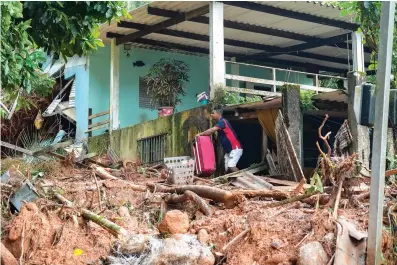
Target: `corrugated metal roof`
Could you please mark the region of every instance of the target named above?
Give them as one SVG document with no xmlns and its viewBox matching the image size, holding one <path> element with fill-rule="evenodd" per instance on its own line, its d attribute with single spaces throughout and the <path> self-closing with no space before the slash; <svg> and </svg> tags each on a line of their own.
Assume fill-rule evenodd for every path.
<svg viewBox="0 0 397 265">
<path fill-rule="evenodd" d="M 306 35 L 312 37 L 325 38 L 350 33 L 350 31 L 341 29 L 331 26 L 325 25 L 279 16 L 227 5 L 224 5 L 224 19 L 237 22 L 283 30 Z M 335 20 L 347 22 L 354 22 L 355 18 L 350 15 L 340 17 L 340 9 L 326 3 L 309 1 L 305 2 L 289 1 L 280 1 L 278 2 L 255 2 L 263 5 L 263 4 L 314 15 Z M 154 25 L 169 18 L 153 15 L 149 15 L 147 11 L 148 6 L 158 8 L 174 11 L 187 12 L 198 8 L 208 4 L 208 2 L 156 1 L 150 4 L 137 9 L 130 12 L 132 17 L 129 21 L 148 25 Z M 324 46 L 304 51 L 316 54 L 339 58 L 346 59 L 346 64 L 325 62 L 318 60 L 295 56 L 291 54 L 286 54 L 274 56 L 271 58 L 280 59 L 286 59 L 293 61 L 304 63 L 310 63 L 342 69 L 348 69 L 348 60 L 351 56 L 346 47 L 337 47 Z M 225 38 L 255 43 L 258 44 L 286 47 L 302 43 L 302 41 L 289 39 L 257 33 L 228 28 L 224 28 L 224 34 Z M 171 50 L 173 44 L 209 49 L 209 42 L 154 33 L 144 37 L 144 39 L 166 42 L 170 44 Z M 209 26 L 188 20 L 168 28 L 170 29 L 209 36 Z M 117 22 L 112 22 L 110 25 L 106 24 L 101 27 L 101 38 L 106 42 L 111 40 L 105 37 L 107 32 L 110 32 L 127 35 L 139 30 L 117 27 Z M 259 53 L 264 51 L 244 47 L 240 47 L 225 45 L 225 52 L 233 53 L 243 55 Z M 138 44 L 139 47 L 147 48 L 154 46 Z M 365 60 L 369 63 L 369 57 L 367 54 Z"/>
</svg>

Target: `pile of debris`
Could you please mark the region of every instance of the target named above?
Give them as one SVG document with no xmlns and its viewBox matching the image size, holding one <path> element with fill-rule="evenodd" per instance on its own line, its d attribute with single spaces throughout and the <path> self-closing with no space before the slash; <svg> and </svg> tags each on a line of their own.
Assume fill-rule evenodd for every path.
<svg viewBox="0 0 397 265">
<path fill-rule="evenodd" d="M 16 166 L 9 170 L 1 185 L 3 199 L 2 216 L 6 214 L 10 217 L 7 225 L 3 227 L 1 257 L 3 264 L 202 264 L 299 264 L 303 265 L 352 264 L 365 264 L 365 258 L 369 204 L 369 179 L 361 176 L 355 155 L 332 156 L 329 149 L 319 158 L 319 166 L 308 185 L 303 177 L 300 182 L 286 181 L 275 175 L 269 176 L 257 175 L 265 169 L 264 163 L 244 170 L 214 179 L 183 178 L 184 183 L 178 182 L 178 174 L 164 165 L 145 166 L 126 160 L 118 169 L 96 164 L 56 164 L 63 175 L 48 173 L 34 177 L 23 174 Z M 396 226 L 396 186 L 390 185 L 385 188 L 387 202 L 384 221 L 392 228 Z M 385 259 L 392 265 L 395 260 L 394 248 L 396 243 L 393 229 L 389 232 L 385 231 L 383 250 Z M 16 193 L 27 183 L 35 196 L 15 197 Z M 323 140 L 327 144 L 327 136 L 320 136 Z M 9 215 L 10 209 L 16 213 Z"/>
</svg>

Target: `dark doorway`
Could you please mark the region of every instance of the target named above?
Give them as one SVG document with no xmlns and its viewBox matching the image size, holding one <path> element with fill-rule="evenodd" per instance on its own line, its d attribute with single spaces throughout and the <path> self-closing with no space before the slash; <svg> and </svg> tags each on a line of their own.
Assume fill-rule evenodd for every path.
<svg viewBox="0 0 397 265">
<path fill-rule="evenodd" d="M 255 163 L 260 163 L 262 160 L 263 134 L 263 130 L 258 120 L 254 119 L 238 120 L 229 119 L 229 121 L 235 131 L 243 149 L 243 154 L 237 166 L 240 170 L 248 167 Z"/>
</svg>

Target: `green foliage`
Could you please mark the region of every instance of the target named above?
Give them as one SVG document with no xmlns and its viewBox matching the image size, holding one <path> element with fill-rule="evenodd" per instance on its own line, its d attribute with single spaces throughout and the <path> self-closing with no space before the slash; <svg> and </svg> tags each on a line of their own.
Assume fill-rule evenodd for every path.
<svg viewBox="0 0 397 265">
<path fill-rule="evenodd" d="M 151 3 L 153 1 L 128 1 L 127 4 L 127 10 L 130 11 L 134 10 L 143 6 Z"/>
<path fill-rule="evenodd" d="M 55 81 L 41 71 L 41 65 L 46 59 L 46 53 L 52 52 L 65 58 L 75 55 L 88 55 L 99 47 L 103 47 L 103 43 L 99 38 L 99 25 L 121 16 L 128 16 L 125 2 L 112 2 L 108 1 L 94 2 L 80 2 L 76 1 L 60 2 L 5 2 L 0 2 L 1 14 L 1 85 L 3 98 L 2 102 L 9 106 L 16 98 L 21 87 L 22 92 L 18 100 L 17 110 L 21 108 L 28 108 L 32 105 L 24 96 L 34 94 L 38 96 L 46 96 L 51 92 Z"/>
<path fill-rule="evenodd" d="M 316 108 L 313 104 L 312 98 L 315 94 L 315 92 L 314 91 L 306 90 L 301 90 L 300 93 L 300 106 L 302 110 L 315 110 Z"/>
<path fill-rule="evenodd" d="M 372 70 L 377 69 L 377 62 L 379 46 L 380 36 L 381 1 L 341 1 L 339 2 L 331 2 L 334 4 L 341 8 L 342 7 L 341 16 L 345 16 L 349 14 L 355 14 L 357 22 L 361 23 L 360 28 L 363 33 L 366 44 L 370 47 L 373 51 L 371 55 L 371 64 L 368 69 Z M 396 77 L 397 67 L 397 38 L 395 32 L 393 35 L 392 67 L 392 72 Z M 395 13 L 394 24 L 395 22 L 395 29 L 397 26 L 397 13 Z M 392 81 L 392 85 L 394 89 L 396 86 L 396 81 Z"/>
<path fill-rule="evenodd" d="M 48 2 L 32 2 L 28 1 L 24 3 L 23 16 L 24 21 L 31 20 L 31 27 L 28 32 L 36 44 L 47 52 L 53 52 L 66 58 L 75 55 L 87 55 L 94 51 L 99 47 L 104 47 L 103 43 L 99 38 L 99 25 L 110 21 L 115 18 L 123 17 L 129 17 L 126 7 L 126 2 L 108 1 L 96 1 L 98 2 L 82 1 Z"/>
<path fill-rule="evenodd" d="M 42 73 L 39 69 L 40 64 L 45 61 L 45 54 L 42 50 L 34 49 L 34 45 L 31 41 L 27 31 L 30 27 L 30 20 L 25 21 L 21 21 L 22 15 L 22 4 L 19 2 L 0 2 L 1 12 L 1 75 L 1 84 L 5 97 L 4 102 L 12 102 L 16 97 L 18 93 L 19 87 L 22 87 L 28 95 L 34 90 L 39 95 L 46 95 L 52 88 L 54 81 L 46 75 Z"/>
<path fill-rule="evenodd" d="M 188 65 L 184 62 L 179 60 L 172 59 L 168 59 L 163 58 L 158 62 L 153 65 L 149 70 L 148 74 L 143 78 L 147 84 L 147 92 L 151 97 L 151 103 L 153 108 L 163 106 L 170 106 L 174 107 L 181 102 L 180 96 L 186 95 L 186 91 L 184 86 L 186 82 L 189 82 L 189 69 Z"/>
<path fill-rule="evenodd" d="M 257 102 L 262 100 L 263 99 L 259 96 L 242 96 L 243 93 L 231 92 L 226 91 L 224 86 L 222 85 L 216 85 L 215 87 L 214 98 L 212 102 L 217 105 L 236 105 L 246 103 Z"/>
</svg>

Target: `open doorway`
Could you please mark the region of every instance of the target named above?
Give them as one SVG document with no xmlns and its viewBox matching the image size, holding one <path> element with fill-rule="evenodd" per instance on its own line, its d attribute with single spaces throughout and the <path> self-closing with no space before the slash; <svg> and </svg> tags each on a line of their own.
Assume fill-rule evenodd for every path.
<svg viewBox="0 0 397 265">
<path fill-rule="evenodd" d="M 243 149 L 243 154 L 237 166 L 240 170 L 248 167 L 255 163 L 259 163 L 262 161 L 263 147 L 263 130 L 258 120 L 256 119 L 228 119 L 231 125 L 235 131 Z"/>
</svg>

